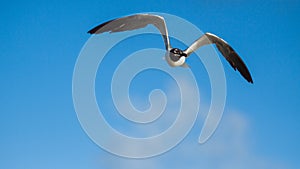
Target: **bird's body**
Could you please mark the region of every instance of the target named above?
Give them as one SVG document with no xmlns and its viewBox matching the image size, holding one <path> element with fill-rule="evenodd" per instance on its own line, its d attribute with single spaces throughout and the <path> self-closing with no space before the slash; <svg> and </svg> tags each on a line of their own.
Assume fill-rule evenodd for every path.
<svg viewBox="0 0 300 169">
<path fill-rule="evenodd" d="M 187 49 L 183 50 L 176 48 L 172 48 L 169 40 L 168 33 L 164 18 L 160 16 L 156 15 L 146 14 L 138 14 L 129 16 L 112 20 L 99 25 L 87 32 L 93 34 L 99 34 L 105 32 L 111 32 L 109 33 L 127 31 L 141 28 L 145 27 L 150 24 L 154 25 L 160 32 L 163 38 L 165 46 L 166 52 L 165 58 L 168 64 L 173 67 L 179 67 L 177 66 L 185 67 L 189 67 L 185 62 L 187 57 L 196 50 L 201 47 L 205 45 L 211 44 L 215 44 L 220 52 L 235 70 L 237 69 L 241 74 L 248 82 L 253 83 L 253 81 L 249 71 L 245 64 L 239 56 L 227 42 L 215 35 L 210 33 L 206 33 L 198 39 L 191 45 Z"/>
</svg>

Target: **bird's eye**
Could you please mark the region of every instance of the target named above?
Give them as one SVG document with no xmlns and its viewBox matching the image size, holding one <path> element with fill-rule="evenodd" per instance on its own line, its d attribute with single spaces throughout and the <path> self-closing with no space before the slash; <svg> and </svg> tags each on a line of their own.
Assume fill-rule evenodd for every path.
<svg viewBox="0 0 300 169">
<path fill-rule="evenodd" d="M 175 54 L 180 54 L 181 53 L 179 49 L 175 48 L 176 49 L 172 49 L 171 52 Z"/>
</svg>

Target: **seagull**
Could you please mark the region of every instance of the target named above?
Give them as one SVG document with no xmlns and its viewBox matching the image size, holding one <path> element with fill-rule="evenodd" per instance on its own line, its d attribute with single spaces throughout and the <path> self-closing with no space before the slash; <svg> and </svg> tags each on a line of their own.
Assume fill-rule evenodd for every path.
<svg viewBox="0 0 300 169">
<path fill-rule="evenodd" d="M 230 45 L 226 41 L 219 37 L 211 33 L 206 33 L 199 38 L 190 45 L 187 49 L 183 50 L 176 48 L 172 48 L 170 42 L 169 38 L 166 24 L 164 19 L 162 16 L 150 14 L 136 14 L 132 15 L 107 21 L 107 22 L 101 24 L 88 31 L 89 34 L 98 34 L 106 32 L 112 33 L 117 32 L 128 31 L 143 28 L 151 24 L 155 26 L 160 32 L 164 41 L 166 52 L 165 58 L 166 58 L 168 64 L 172 67 L 179 67 L 177 66 L 185 67 L 189 67 L 186 63 L 186 58 L 190 56 L 194 51 L 203 46 L 211 44 L 215 44 L 215 45 L 219 51 L 225 58 L 233 68 L 234 70 L 238 70 L 243 77 L 250 83 L 254 83 L 253 82 L 251 75 L 246 65 L 240 57 Z"/>
</svg>

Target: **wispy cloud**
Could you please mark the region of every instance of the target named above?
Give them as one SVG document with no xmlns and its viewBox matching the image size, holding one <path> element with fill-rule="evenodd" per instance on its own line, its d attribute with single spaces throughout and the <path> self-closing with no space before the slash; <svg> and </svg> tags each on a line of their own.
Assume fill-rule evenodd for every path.
<svg viewBox="0 0 300 169">
<path fill-rule="evenodd" d="M 162 169 L 169 168 L 180 169 L 185 168 L 194 169 L 202 168 L 229 169 L 251 169 L 255 168 L 257 169 L 274 168 L 272 169 L 286 168 L 284 165 L 277 161 L 273 161 L 263 156 L 249 144 L 251 139 L 250 136 L 249 126 L 251 125 L 247 119 L 241 113 L 235 112 L 225 112 L 226 115 L 224 116 L 220 125 L 216 132 L 210 140 L 204 144 L 198 144 L 196 135 L 189 135 L 185 140 L 172 150 L 162 155 L 146 159 L 131 159 L 114 156 L 114 155 L 107 153 L 102 154 L 98 162 L 101 166 L 106 168 L 131 169 L 139 168 L 148 169 Z M 122 142 L 117 146 L 122 147 Z M 135 151 L 129 149 L 126 151 Z"/>
<path fill-rule="evenodd" d="M 162 169 L 169 168 L 180 169 L 184 168 L 195 169 L 203 168 L 226 169 L 251 169 L 255 168 L 258 169 L 273 168 L 271 169 L 287 168 L 281 162 L 268 159 L 268 157 L 263 156 L 253 145 L 250 140 L 255 140 L 250 137 L 254 136 L 251 130 L 251 123 L 244 115 L 245 113 L 234 111 L 230 111 L 226 110 L 219 126 L 213 136 L 204 144 L 199 144 L 198 139 L 200 132 L 199 126 L 202 126 L 204 121 L 205 115 L 201 114 L 198 118 L 195 125 L 189 135 L 179 144 L 171 150 L 161 155 L 155 157 L 143 159 L 132 159 L 120 157 L 107 153 L 102 153 L 97 162 L 102 168 L 121 169 Z M 123 146 L 121 141 L 115 145 L 125 151 L 139 151 Z M 162 126 L 159 124 L 143 132 L 150 132 L 149 130 L 159 131 Z M 173 94 L 173 90 L 177 90 L 176 86 L 172 86 L 168 92 Z M 175 100 L 171 100 L 172 104 L 176 104 L 176 98 Z M 164 119 L 170 124 L 168 118 Z M 140 130 L 135 130 L 139 133 L 143 131 Z M 188 87 L 189 83 L 186 83 L 186 87 Z"/>
</svg>

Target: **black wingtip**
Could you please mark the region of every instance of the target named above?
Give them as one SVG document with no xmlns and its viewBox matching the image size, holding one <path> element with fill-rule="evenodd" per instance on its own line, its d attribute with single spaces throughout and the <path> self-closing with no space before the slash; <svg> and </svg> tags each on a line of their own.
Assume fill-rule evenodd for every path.
<svg viewBox="0 0 300 169">
<path fill-rule="evenodd" d="M 240 73 L 244 78 L 246 80 L 250 83 L 253 84 L 253 80 L 250 74 L 250 73 L 247 68 L 245 67 L 247 69 L 245 69 L 242 71 L 239 70 Z"/>
<path fill-rule="evenodd" d="M 98 26 L 96 27 L 95 27 L 87 32 L 89 34 L 95 34 L 99 28 L 99 26 Z"/>
<path fill-rule="evenodd" d="M 248 72 L 248 68 L 246 72 L 247 72 L 245 75 L 245 72 L 243 73 L 240 72 L 242 76 L 243 76 L 245 80 L 248 80 L 246 81 L 252 84 L 253 84 L 253 80 L 251 76 L 249 70 Z"/>
<path fill-rule="evenodd" d="M 106 25 L 114 20 L 116 19 L 114 19 L 109 21 L 108 21 L 101 24 L 88 31 L 87 33 L 92 34 L 98 34 L 106 31 L 108 30 L 103 30 L 99 31 L 100 29 Z"/>
<path fill-rule="evenodd" d="M 249 83 L 253 84 L 254 83 L 252 79 L 248 80 Z"/>
<path fill-rule="evenodd" d="M 240 62 L 243 63 L 239 65 L 245 65 L 241 67 L 239 67 L 237 68 L 240 73 L 244 78 L 246 80 L 250 83 L 253 84 L 253 80 L 251 75 L 248 69 L 244 63 L 245 62 Z"/>
<path fill-rule="evenodd" d="M 254 82 L 251 77 L 250 83 L 253 84 Z"/>
</svg>

